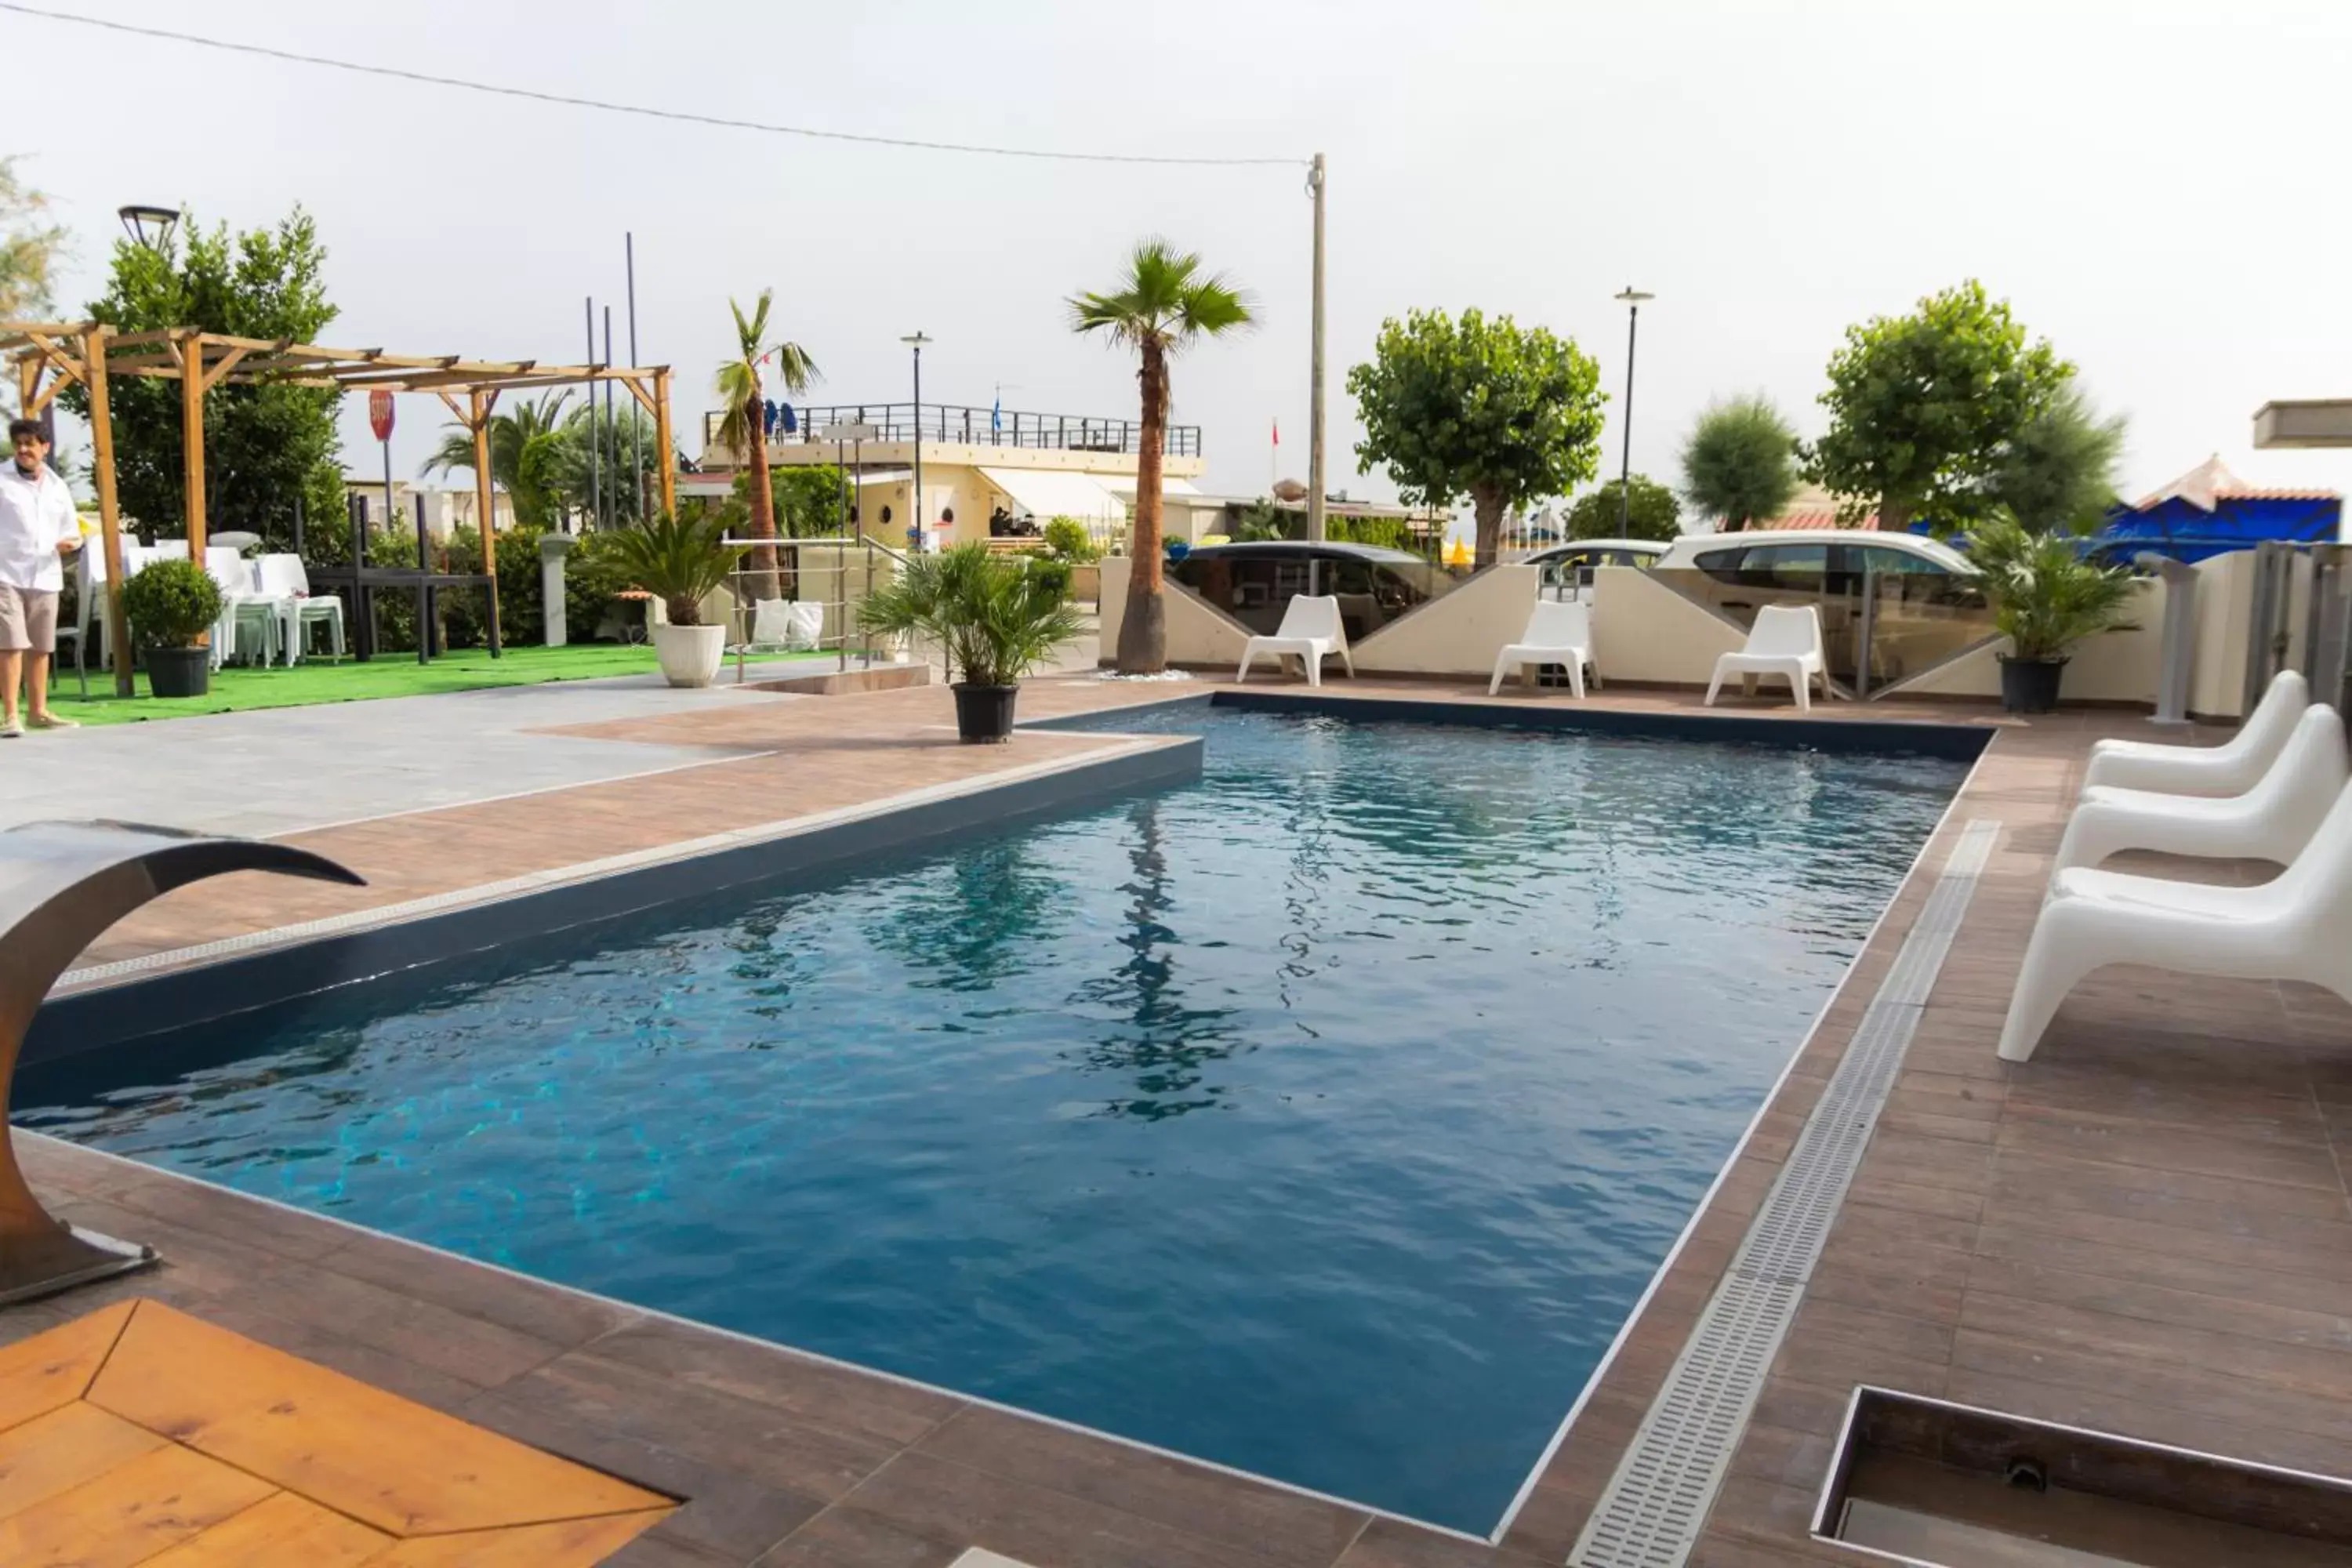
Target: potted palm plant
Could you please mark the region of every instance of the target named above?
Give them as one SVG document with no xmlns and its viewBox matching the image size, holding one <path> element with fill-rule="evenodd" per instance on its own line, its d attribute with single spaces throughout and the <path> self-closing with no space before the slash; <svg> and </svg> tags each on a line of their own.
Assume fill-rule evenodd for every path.
<svg viewBox="0 0 2352 1568">
<path fill-rule="evenodd" d="M 878 637 L 914 636 L 937 644 L 943 654 L 954 693 L 960 738 L 967 743 L 1003 742 L 1012 731 L 1019 680 L 1056 649 L 1081 636 L 1085 622 L 1058 586 L 1024 569 L 1018 560 L 992 554 L 984 542 L 976 542 L 908 558 L 894 579 L 866 597 L 859 613 L 864 631 Z"/>
<path fill-rule="evenodd" d="M 211 651 L 200 641 L 220 617 L 223 602 L 220 587 L 202 567 L 186 559 L 156 559 L 126 580 L 122 589 L 125 616 L 146 659 L 151 694 L 157 697 L 193 697 L 207 694 Z"/>
<path fill-rule="evenodd" d="M 664 510 L 636 527 L 613 531 L 606 536 L 613 559 L 644 590 L 662 602 L 668 623 L 652 626 L 651 634 L 664 678 L 672 687 L 695 688 L 708 686 L 717 674 L 726 648 L 726 626 L 702 624 L 702 601 L 727 584 L 743 548 L 724 543 L 724 519 L 687 520 Z"/>
<path fill-rule="evenodd" d="M 2011 649 L 2000 657 L 2004 710 L 2012 712 L 2046 712 L 2055 709 L 2064 668 L 2075 645 L 2105 631 L 2126 629 L 2136 589 L 2128 568 L 2105 565 L 2085 557 L 2071 533 L 2032 533 L 2011 518 L 2002 517 L 1977 531 L 1970 539 L 1970 555 L 1983 573 L 1982 588 L 1994 613 L 1995 628 L 2009 638 Z"/>
</svg>

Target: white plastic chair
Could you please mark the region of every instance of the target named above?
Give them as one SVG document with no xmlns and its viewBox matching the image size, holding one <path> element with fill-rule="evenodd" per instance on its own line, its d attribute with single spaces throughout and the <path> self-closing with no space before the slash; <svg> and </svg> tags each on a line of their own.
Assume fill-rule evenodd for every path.
<svg viewBox="0 0 2352 1568">
<path fill-rule="evenodd" d="M 1761 605 L 1742 651 L 1718 656 L 1704 704 L 1713 706 L 1727 676 L 1778 675 L 1788 679 L 1799 710 L 1810 710 L 1810 683 L 1819 680 L 1825 700 L 1828 689 L 1823 637 L 1816 605 Z"/>
<path fill-rule="evenodd" d="M 1291 598 L 1275 636 L 1252 636 L 1246 642 L 1235 679 L 1237 685 L 1245 679 L 1253 660 L 1261 653 L 1278 660 L 1286 656 L 1301 658 L 1308 685 L 1320 687 L 1322 660 L 1336 655 L 1351 679 L 1354 673 L 1337 596 L 1298 596 Z"/>
<path fill-rule="evenodd" d="M 1585 695 L 1585 671 L 1593 665 L 1589 605 L 1581 602 L 1539 600 L 1533 609 L 1520 640 L 1499 650 L 1490 680 L 1489 696 L 1496 696 L 1507 674 L 1517 666 L 1563 665 L 1568 670 L 1572 696 L 1580 700 Z M 1594 685 L 1601 684 L 1596 667 L 1593 671 Z"/>
<path fill-rule="evenodd" d="M 208 546 L 205 552 L 205 570 L 222 592 L 222 609 L 214 627 L 211 664 L 217 670 L 231 658 L 247 654 L 247 644 L 257 645 L 259 661 L 266 666 L 273 659 L 278 640 L 278 625 L 274 607 L 258 594 L 254 568 L 234 547 Z"/>
<path fill-rule="evenodd" d="M 273 605 L 279 623 L 280 640 L 289 668 L 298 662 L 305 649 L 308 628 L 323 624 L 329 628 L 332 651 L 339 659 L 344 653 L 343 607 L 341 599 L 333 595 L 311 595 L 306 572 L 299 554 L 264 554 L 256 564 L 260 595 Z"/>
<path fill-rule="evenodd" d="M 2108 785 L 2179 795 L 2232 795 L 2252 789 L 2284 746 L 2311 700 L 2304 676 L 2291 669 L 2279 672 L 2256 708 L 2230 740 L 2213 747 L 2105 739 L 2093 744 L 2083 785 Z"/>
<path fill-rule="evenodd" d="M 2322 985 L 2352 1003 L 2352 785 L 2339 794 L 2309 843 L 2276 879 L 2252 887 L 2179 882 L 2076 867 L 2061 874 L 2035 924 L 1998 1047 L 2001 1059 L 2028 1061 L 2065 995 L 2088 973 L 2111 963 L 2135 963 L 2211 977 L 2300 982 Z"/>
<path fill-rule="evenodd" d="M 2352 756 L 2341 717 L 2326 703 L 2306 707 L 2282 751 L 2254 786 L 2244 794 L 2229 797 L 2189 796 L 2100 785 L 2084 790 L 2057 851 L 2053 878 L 2073 867 L 2095 867 L 2109 857 L 2133 848 L 2201 858 L 2260 859 L 2287 866 L 2302 852 L 2352 775 Z"/>
</svg>

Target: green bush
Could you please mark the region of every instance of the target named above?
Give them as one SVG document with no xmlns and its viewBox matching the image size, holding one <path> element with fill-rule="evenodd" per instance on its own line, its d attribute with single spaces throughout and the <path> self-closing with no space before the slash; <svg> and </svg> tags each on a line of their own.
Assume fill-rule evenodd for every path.
<svg viewBox="0 0 2352 1568">
<path fill-rule="evenodd" d="M 1326 540 L 1408 551 L 1414 550 L 1414 539 L 1405 521 L 1401 519 L 1327 517 Z"/>
<path fill-rule="evenodd" d="M 219 618 L 223 604 L 220 589 L 204 569 L 189 560 L 164 560 L 152 562 L 126 580 L 122 591 L 125 613 L 141 647 L 175 648 L 194 647 Z"/>
<path fill-rule="evenodd" d="M 498 534 L 497 559 L 501 640 L 505 646 L 535 645 L 543 639 L 545 615 L 539 544 L 545 530 L 517 528 Z M 486 594 L 472 589 L 443 594 L 441 600 L 446 639 L 449 647 L 487 647 Z M 480 540 L 477 530 L 462 527 L 454 530 L 448 542 L 449 570 L 461 574 L 481 570 Z"/>
<path fill-rule="evenodd" d="M 643 624 L 645 616 L 635 602 L 622 599 L 621 595 L 634 586 L 634 577 L 613 546 L 616 532 L 603 531 L 580 535 L 566 560 L 566 617 L 568 637 L 573 640 L 589 640 L 600 636 L 608 620 L 622 626 Z"/>
<path fill-rule="evenodd" d="M 1052 594 L 1057 602 L 1066 602 L 1071 596 L 1073 563 L 1066 559 L 1048 557 L 1032 557 L 1026 562 L 1029 578 L 1041 588 Z"/>
<path fill-rule="evenodd" d="M 1085 524 L 1076 518 L 1056 515 L 1045 524 L 1042 536 L 1046 550 L 1059 561 L 1074 564 L 1088 563 L 1098 559 L 1101 552 Z"/>
</svg>

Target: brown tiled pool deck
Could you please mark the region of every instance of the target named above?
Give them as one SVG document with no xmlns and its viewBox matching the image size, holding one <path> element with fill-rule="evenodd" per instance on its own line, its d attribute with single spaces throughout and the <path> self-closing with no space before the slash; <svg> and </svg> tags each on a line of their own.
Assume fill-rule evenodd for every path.
<svg viewBox="0 0 2352 1568">
<path fill-rule="evenodd" d="M 67 1218 L 160 1247 L 163 1268 L 0 1313 L 0 1341 L 16 1341 L 111 1300 L 144 1297 L 686 1502 L 614 1563 L 941 1568 L 975 1544 L 1041 1568 L 1441 1568 L 1562 1563 L 1833 1068 L 1963 823 L 1991 817 L 2003 826 L 1883 1116 L 1692 1561 L 1721 1567 L 1867 1561 L 1806 1533 L 1847 1395 L 1862 1381 L 2325 1473 L 2352 1475 L 2352 1321 L 2338 1310 L 2352 1279 L 2352 1219 L 2338 1136 L 2352 1132 L 2352 1009 L 2312 990 L 2105 971 L 2069 1001 L 2033 1063 L 2010 1068 L 1992 1055 L 2002 1010 L 2089 742 L 2101 733 L 2150 733 L 2137 718 L 2093 711 L 2000 726 L 2000 732 L 1496 1547 L 569 1291 L 41 1138 L 19 1137 L 34 1184 Z M 364 891 L 234 879 L 183 890 L 111 934 L 92 961 L 133 956 L 820 812 L 856 807 L 915 788 L 966 787 L 1117 744 L 1101 734 L 1027 733 L 1007 749 L 955 746 L 944 691 L 776 700 L 596 729 L 613 738 L 739 745 L 756 754 L 663 776 L 395 816 L 295 837 L 371 877 Z M 1028 717 L 1181 695 L 1078 679 L 1034 682 L 1022 700 Z M 1996 722 L 1977 709 L 1835 705 L 1815 715 Z M 1434 687 L 1332 683 L 1328 695 L 1486 698 Z M 1688 710 L 1688 694 L 1611 692 L 1596 706 Z"/>
</svg>

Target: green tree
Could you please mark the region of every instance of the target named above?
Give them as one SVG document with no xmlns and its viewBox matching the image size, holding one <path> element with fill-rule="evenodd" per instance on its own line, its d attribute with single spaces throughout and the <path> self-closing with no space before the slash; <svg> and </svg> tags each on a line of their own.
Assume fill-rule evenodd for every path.
<svg viewBox="0 0 2352 1568">
<path fill-rule="evenodd" d="M 1680 508 L 1672 489 L 1637 473 L 1630 478 L 1630 503 L 1621 507 L 1621 492 L 1629 488 L 1613 479 L 1579 498 L 1568 509 L 1563 524 L 1564 538 L 1570 540 L 1621 537 L 1664 542 L 1675 540 L 1680 533 Z"/>
<path fill-rule="evenodd" d="M 2068 385 L 2026 425 L 2011 442 L 1991 483 L 1991 499 L 2033 531 L 2095 531 L 2118 498 L 2114 477 L 2126 437 L 2127 420 L 2121 415 L 2101 418 L 2080 390 Z"/>
<path fill-rule="evenodd" d="M 1711 405 L 1697 419 L 1682 452 L 1683 496 L 1702 514 L 1720 520 L 1726 531 L 1740 531 L 1758 520 L 1772 518 L 1785 507 L 1798 488 L 1798 438 L 1774 405 L 1760 393 Z"/>
<path fill-rule="evenodd" d="M 732 299 L 730 302 L 738 341 L 738 356 L 720 364 L 715 385 L 725 411 L 718 438 L 751 474 L 748 528 L 751 538 L 772 542 L 777 535 L 774 501 L 766 450 L 762 367 L 772 363 L 776 377 L 786 392 L 801 395 L 820 374 L 812 357 L 798 343 L 768 340 L 773 289 L 762 289 L 749 319 Z M 776 553 L 771 542 L 754 546 L 749 559 L 754 598 L 767 601 L 780 596 Z"/>
<path fill-rule="evenodd" d="M 1923 516 L 1947 533 L 1987 514 L 1993 481 L 2012 444 L 2063 391 L 2075 370 L 2043 340 L 2032 341 L 2005 301 L 1993 300 L 1976 279 L 1924 299 L 1911 316 L 1878 318 L 1847 328 L 1844 343 L 1827 366 L 1831 387 L 1819 399 L 1832 415 L 1831 428 L 1806 454 L 1810 474 L 1835 494 L 1876 499 L 1881 528 L 1904 528 Z M 1858 513 L 1869 508 L 1866 498 L 1851 503 Z"/>
<path fill-rule="evenodd" d="M 40 319 L 53 310 L 52 272 L 68 239 L 64 227 L 45 221 L 49 200 L 44 193 L 25 184 L 16 172 L 16 157 L 0 157 L 0 319 Z"/>
<path fill-rule="evenodd" d="M 299 207 L 275 226 L 232 236 L 225 224 L 205 232 L 190 216 L 180 226 L 163 252 L 123 239 L 114 245 L 108 291 L 88 306 L 89 314 L 125 332 L 183 327 L 251 338 L 314 342 L 338 314 L 323 285 L 324 250 L 310 217 Z M 341 489 L 336 390 L 279 384 L 217 385 L 204 400 L 208 515 L 215 531 L 247 528 L 280 548 L 290 539 L 295 496 L 303 497 L 310 520 L 331 531 L 341 525 Z M 149 533 L 184 534 L 181 387 L 178 380 L 124 375 L 109 384 L 121 508 Z M 87 396 L 78 385 L 61 395 L 75 413 L 88 415 Z"/>
<path fill-rule="evenodd" d="M 561 390 L 534 401 L 520 400 L 507 412 L 492 414 L 487 431 L 492 481 L 509 495 L 518 527 L 541 531 L 553 524 L 559 499 L 551 481 L 559 476 L 552 457 L 554 444 L 560 442 L 560 413 L 570 394 Z M 421 475 L 474 469 L 475 446 L 471 433 L 460 425 L 451 426 L 438 447 L 419 470 Z"/>
<path fill-rule="evenodd" d="M 799 466 L 777 466 L 771 478 L 781 535 L 792 539 L 836 538 L 845 536 L 844 507 L 846 479 L 842 469 L 828 464 Z"/>
<path fill-rule="evenodd" d="M 1540 498 L 1566 493 L 1596 473 L 1605 395 L 1599 390 L 1597 363 L 1573 342 L 1541 328 L 1522 329 L 1507 315 L 1490 320 L 1473 308 L 1456 320 L 1441 311 L 1415 311 L 1383 322 L 1371 362 L 1352 367 L 1346 380 L 1366 433 L 1355 450 L 1361 464 L 1385 466 L 1406 503 L 1448 509 L 1466 496 L 1475 510 L 1477 568 L 1495 563 L 1505 513 Z"/>
<path fill-rule="evenodd" d="M 1246 329 L 1255 321 L 1246 295 L 1224 276 L 1203 274 L 1199 254 L 1177 251 L 1164 239 L 1148 238 L 1135 247 L 1125 275 L 1108 293 L 1082 293 L 1068 300 L 1074 331 L 1101 334 L 1115 345 L 1134 350 L 1139 354 L 1140 428 L 1129 584 L 1116 655 L 1119 674 L 1157 674 L 1165 668 L 1165 607 L 1163 595 L 1162 480 L 1164 431 L 1171 397 L 1169 358 L 1198 340 Z"/>
<path fill-rule="evenodd" d="M 560 444 L 549 451 L 549 473 L 561 503 L 587 513 L 593 507 L 600 516 L 624 527 L 644 521 L 648 505 L 657 505 L 660 455 L 656 449 L 653 429 L 640 422 L 633 427 L 630 416 L 635 402 L 623 398 L 608 414 L 600 402 L 574 408 L 564 421 Z"/>
</svg>

